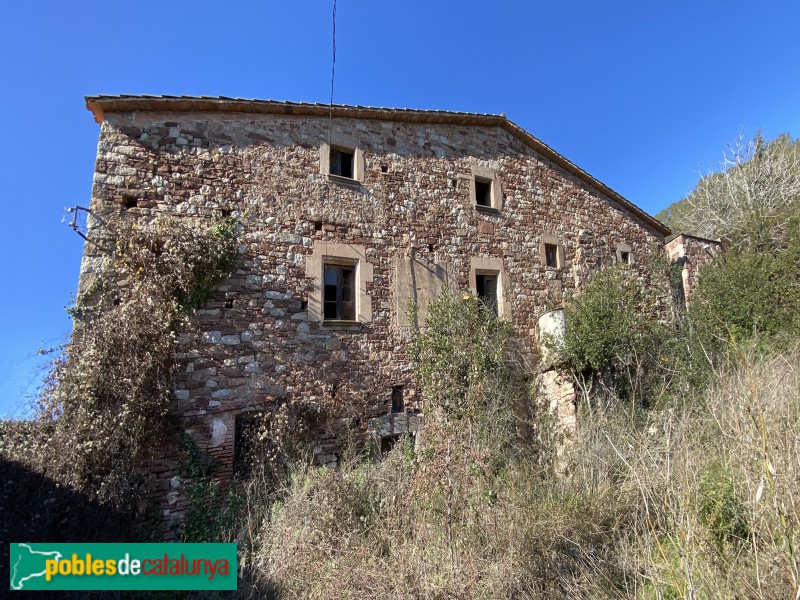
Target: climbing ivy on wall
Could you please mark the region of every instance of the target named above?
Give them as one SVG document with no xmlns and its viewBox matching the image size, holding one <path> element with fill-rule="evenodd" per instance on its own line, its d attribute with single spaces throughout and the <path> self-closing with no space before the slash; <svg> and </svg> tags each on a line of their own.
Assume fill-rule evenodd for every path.
<svg viewBox="0 0 800 600">
<path fill-rule="evenodd" d="M 123 220 L 103 226 L 91 241 L 103 250 L 105 267 L 71 309 L 76 324 L 72 339 L 53 366 L 40 399 L 40 418 L 55 424 L 41 466 L 50 476 L 103 501 L 123 506 L 134 499 L 138 484 L 134 477 L 144 449 L 165 431 L 171 397 L 172 353 L 176 329 L 190 329 L 192 310 L 201 307 L 234 262 L 239 224 L 231 219 L 200 224 L 184 219 L 163 217 L 144 225 Z"/>
</svg>

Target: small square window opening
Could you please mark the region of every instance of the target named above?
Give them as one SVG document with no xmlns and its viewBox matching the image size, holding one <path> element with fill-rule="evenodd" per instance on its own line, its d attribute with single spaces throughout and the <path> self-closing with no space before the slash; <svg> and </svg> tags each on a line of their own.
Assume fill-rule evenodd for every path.
<svg viewBox="0 0 800 600">
<path fill-rule="evenodd" d="M 620 261 L 626 264 L 630 264 L 630 253 L 625 251 L 621 251 L 623 252 L 620 252 Z"/>
<path fill-rule="evenodd" d="M 478 298 L 483 302 L 483 304 L 495 314 L 499 314 L 498 313 L 497 282 L 498 278 L 497 274 L 476 274 L 476 290 Z"/>
<path fill-rule="evenodd" d="M 352 179 L 354 178 L 354 151 L 335 148 L 330 148 L 330 174 Z"/>
<path fill-rule="evenodd" d="M 487 207 L 492 207 L 492 184 L 491 180 L 482 179 L 476 178 L 474 183 L 475 187 L 475 200 L 477 205 Z"/>
<path fill-rule="evenodd" d="M 340 320 L 355 321 L 355 267 L 351 265 L 334 265 L 326 264 L 324 268 L 324 320 Z"/>
</svg>

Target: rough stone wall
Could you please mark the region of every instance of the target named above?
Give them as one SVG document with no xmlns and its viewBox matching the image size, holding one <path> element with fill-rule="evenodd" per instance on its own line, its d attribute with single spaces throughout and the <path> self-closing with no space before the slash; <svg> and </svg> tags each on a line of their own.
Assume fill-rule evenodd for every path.
<svg viewBox="0 0 800 600">
<path fill-rule="evenodd" d="M 317 463 L 335 464 L 344 438 L 365 439 L 370 422 L 381 422 L 390 412 L 393 386 L 403 385 L 407 407 L 417 409 L 407 350 L 410 332 L 407 321 L 397 315 L 405 298 L 418 295 L 399 276 L 409 272 L 408 260 L 446 268 L 445 279 L 460 290 L 468 290 L 474 260 L 499 262 L 503 269 L 505 316 L 533 351 L 538 314 L 561 303 L 565 292 L 583 284 L 591 272 L 612 261 L 621 243 L 636 257 L 663 251 L 663 236 L 581 181 L 561 169 L 500 128 L 334 118 L 330 134 L 328 118 L 266 115 L 140 112 L 107 114 L 101 127 L 91 209 L 101 219 L 127 218 L 146 221 L 160 214 L 207 220 L 234 210 L 246 225 L 235 270 L 197 316 L 197 331 L 181 332 L 177 340 L 176 411 L 182 424 L 201 449 L 219 461 L 218 476 L 223 481 L 232 476 L 236 416 L 269 409 L 287 398 L 309 403 L 340 402 L 344 416 L 318 432 Z M 308 319 L 315 283 L 305 267 L 313 252 L 323 243 L 343 244 L 359 250 L 373 271 L 364 291 L 371 301 L 372 320 L 350 329 L 333 329 Z M 333 134 L 355 138 L 364 160 L 363 185 L 343 181 L 320 172 L 320 147 Z M 175 449 L 171 449 L 150 464 L 168 501 L 163 507 L 165 519 L 178 518 L 186 508 Z M 469 198 L 474 166 L 494 170 L 502 191 L 501 210 L 475 208 Z M 561 268 L 545 267 L 541 251 L 544 235 L 557 238 L 565 260 Z M 101 259 L 87 243 L 80 286 L 86 290 Z"/>
<path fill-rule="evenodd" d="M 685 302 L 689 302 L 692 294 L 697 287 L 699 272 L 702 267 L 716 259 L 723 250 L 723 244 L 718 241 L 709 240 L 685 234 L 681 234 L 666 244 L 666 249 L 671 261 L 680 263 L 682 267 L 682 273 L 683 291 Z"/>
</svg>

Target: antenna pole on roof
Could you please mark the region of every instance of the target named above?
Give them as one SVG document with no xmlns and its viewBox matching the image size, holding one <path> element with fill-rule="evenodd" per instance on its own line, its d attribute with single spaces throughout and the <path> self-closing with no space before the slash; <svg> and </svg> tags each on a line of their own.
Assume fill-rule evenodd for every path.
<svg viewBox="0 0 800 600">
<path fill-rule="evenodd" d="M 336 52 L 336 0 L 333 0 L 332 23 L 332 59 L 331 82 L 329 109 L 329 119 L 328 144 L 330 147 L 332 124 L 332 113 L 334 94 L 335 68 Z"/>
</svg>

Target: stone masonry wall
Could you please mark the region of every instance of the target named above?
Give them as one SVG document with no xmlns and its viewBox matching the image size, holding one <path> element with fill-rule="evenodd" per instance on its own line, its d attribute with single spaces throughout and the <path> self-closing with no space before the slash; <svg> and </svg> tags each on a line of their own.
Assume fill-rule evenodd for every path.
<svg viewBox="0 0 800 600">
<path fill-rule="evenodd" d="M 642 269 L 644 255 L 663 252 L 663 236 L 581 181 L 559 168 L 501 128 L 334 118 L 330 135 L 328 118 L 268 115 L 140 112 L 106 114 L 101 127 L 91 208 L 100 219 L 128 218 L 144 222 L 162 214 L 206 220 L 232 212 L 241 216 L 245 229 L 235 270 L 197 316 L 197 330 L 180 333 L 176 349 L 176 414 L 199 448 L 217 459 L 219 480 L 232 477 L 236 416 L 269 409 L 289 398 L 317 404 L 326 400 L 341 403 L 344 416 L 318 432 L 317 463 L 335 465 L 344 438 L 365 439 L 369 422 L 390 414 L 393 386 L 402 386 L 407 406 L 417 409 L 407 350 L 410 331 L 406 320 L 397 318 L 399 290 L 412 284 L 398 280 L 398 264 L 410 258 L 447 269 L 446 279 L 460 290 L 468 290 L 474 265 L 502 264 L 503 313 L 532 350 L 538 314 L 561 304 L 565 293 L 585 283 L 591 272 L 614 260 L 621 245 L 629 249 L 636 269 Z M 371 302 L 371 320 L 353 329 L 331 329 L 309 319 L 309 303 L 314 301 L 315 282 L 305 269 L 312 253 L 324 243 L 346 245 L 361 253 L 373 272 L 364 289 Z M 343 181 L 320 172 L 320 147 L 333 134 L 355 138 L 364 158 L 363 184 Z M 178 519 L 187 507 L 175 448 L 154 459 L 148 468 L 159 477 L 165 519 Z M 494 170 L 503 193 L 501 210 L 475 208 L 469 197 L 474 167 Z M 563 264 L 556 268 L 543 266 L 543 235 L 562 246 Z M 87 243 L 80 286 L 86 290 L 102 260 Z"/>
<path fill-rule="evenodd" d="M 709 240 L 685 234 L 681 234 L 666 244 L 666 250 L 671 261 L 681 263 L 684 300 L 688 303 L 694 290 L 697 286 L 700 269 L 707 264 L 715 260 L 723 250 L 723 244 L 718 241 Z"/>
</svg>

